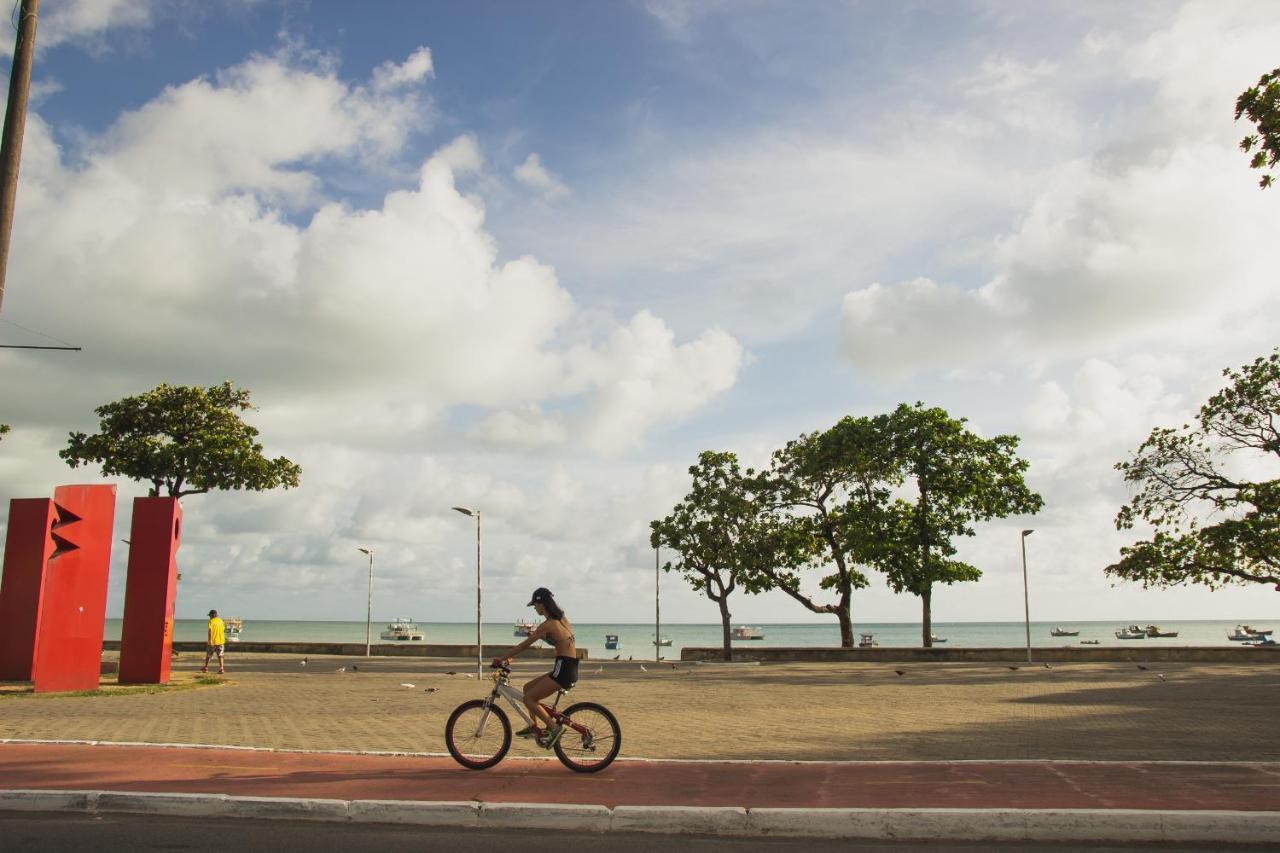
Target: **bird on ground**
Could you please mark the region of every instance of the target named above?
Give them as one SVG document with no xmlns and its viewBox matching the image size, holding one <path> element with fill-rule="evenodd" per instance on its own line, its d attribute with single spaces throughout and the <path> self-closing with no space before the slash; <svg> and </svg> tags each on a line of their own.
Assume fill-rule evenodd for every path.
<svg viewBox="0 0 1280 853">
<path fill-rule="evenodd" d="M 1146 666 L 1141 664 L 1137 664 L 1137 669 L 1145 671 L 1149 668 Z"/>
<path fill-rule="evenodd" d="M 465 676 L 468 678 L 475 678 L 475 676 L 474 675 L 470 673 L 466 673 Z"/>
<path fill-rule="evenodd" d="M 1164 674 L 1162 673 L 1157 673 L 1157 676 L 1161 682 L 1165 682 L 1166 678 Z"/>
<path fill-rule="evenodd" d="M 620 654 L 614 656 L 613 659 L 614 660 L 616 661 L 620 659 Z"/>
<path fill-rule="evenodd" d="M 1011 671 L 1015 671 L 1019 669 L 1019 666 L 1010 665 L 1006 667 Z"/>
<path fill-rule="evenodd" d="M 351 669 L 353 670 L 351 671 L 358 671 L 358 665 L 352 665 Z"/>
<path fill-rule="evenodd" d="M 342 667 L 337 668 L 336 672 L 341 673 L 346 671 L 346 667 L 342 665 Z"/>
<path fill-rule="evenodd" d="M 1054 668 L 1049 664 L 1044 662 L 1043 667 L 1046 669 L 1050 669 Z"/>
<path fill-rule="evenodd" d="M 670 667 L 674 670 L 678 668 L 677 665 L 678 664 L 672 663 Z"/>
<path fill-rule="evenodd" d="M 646 672 L 648 671 L 646 667 L 642 664 L 638 667 L 642 672 Z"/>
<path fill-rule="evenodd" d="M 896 674 L 900 677 L 904 675 L 905 671 L 898 669 L 899 670 L 894 670 Z"/>
<path fill-rule="evenodd" d="M 416 687 L 416 685 L 412 683 L 400 683 L 401 687 L 409 689 Z"/>
<path fill-rule="evenodd" d="M 302 666 L 306 666 L 308 662 L 308 658 L 304 657 L 300 662 L 301 667 Z"/>
<path fill-rule="evenodd" d="M 431 694 L 430 693 L 438 692 L 439 688 L 433 687 L 429 687 L 424 690 L 424 692 Z"/>
<path fill-rule="evenodd" d="M 447 671 L 445 674 L 449 676 L 455 676 L 458 674 L 454 671 Z"/>
<path fill-rule="evenodd" d="M 634 657 L 629 655 L 628 660 L 629 661 L 633 661 Z"/>
<path fill-rule="evenodd" d="M 604 672 L 604 668 L 605 667 L 601 666 L 599 667 L 593 671 L 593 674 L 600 674 Z"/>
</svg>

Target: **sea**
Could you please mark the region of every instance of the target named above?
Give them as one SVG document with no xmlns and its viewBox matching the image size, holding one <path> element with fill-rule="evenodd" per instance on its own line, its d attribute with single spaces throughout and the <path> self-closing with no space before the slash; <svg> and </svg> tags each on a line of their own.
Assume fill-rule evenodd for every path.
<svg viewBox="0 0 1280 853">
<path fill-rule="evenodd" d="M 1226 620 L 1168 621 L 1158 624 L 1163 631 L 1177 632 L 1178 637 L 1119 640 L 1114 633 L 1125 625 L 1099 621 L 1030 623 L 1031 645 L 1037 647 L 1077 646 L 1084 640 L 1097 640 L 1099 646 L 1239 646 L 1227 639 L 1236 623 Z M 271 642 L 329 642 L 364 643 L 367 623 L 350 621 L 245 620 L 240 638 L 244 641 Z M 1023 622 L 945 622 L 932 625 L 939 646 L 976 648 L 1023 647 L 1026 643 L 1026 628 Z M 654 625 L 630 623 L 574 623 L 578 645 L 598 657 L 604 657 L 606 635 L 618 635 L 619 647 L 610 653 L 649 658 L 654 654 Z M 829 623 L 752 623 L 764 635 L 761 640 L 733 641 L 739 647 L 838 647 L 839 629 L 834 619 Z M 678 657 L 682 647 L 719 647 L 723 641 L 720 623 L 662 624 L 662 635 L 672 643 L 661 650 L 664 656 Z M 854 623 L 855 634 L 871 634 L 881 647 L 919 647 L 922 639 L 919 623 Z M 475 623 L 418 622 L 426 644 L 475 644 Z M 482 625 L 484 644 L 518 643 L 511 622 L 487 622 Z M 202 641 L 206 635 L 206 619 L 178 619 L 175 625 L 176 641 Z M 105 640 L 120 639 L 121 619 L 107 619 Z M 1080 633 L 1074 637 L 1054 637 L 1049 634 L 1055 627 Z M 375 644 L 386 623 L 378 620 L 370 627 Z M 1254 629 L 1280 627 L 1269 624 L 1251 623 Z"/>
</svg>

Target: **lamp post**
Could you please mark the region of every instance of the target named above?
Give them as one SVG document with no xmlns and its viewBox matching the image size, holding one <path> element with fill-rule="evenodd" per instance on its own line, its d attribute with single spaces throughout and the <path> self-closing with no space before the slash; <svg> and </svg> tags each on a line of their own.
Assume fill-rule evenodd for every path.
<svg viewBox="0 0 1280 853">
<path fill-rule="evenodd" d="M 660 564 L 659 549 L 655 547 L 655 662 L 661 660 L 660 604 Z"/>
<path fill-rule="evenodd" d="M 1029 621 L 1029 604 L 1026 561 L 1026 538 L 1035 531 L 1029 529 L 1021 531 L 1021 540 L 1022 562 L 1024 585 L 1024 614 L 1026 630 L 1027 662 L 1031 664 L 1032 660 Z"/>
<path fill-rule="evenodd" d="M 483 678 L 482 650 L 481 607 L 481 511 L 458 506 L 451 508 L 467 516 L 474 517 L 476 522 L 476 630 L 477 652 L 477 678 Z"/>
<path fill-rule="evenodd" d="M 363 553 L 367 554 L 369 558 L 368 573 L 367 608 L 366 633 L 366 657 L 371 657 L 371 603 L 372 581 L 372 570 L 374 551 L 373 549 L 359 548 L 357 549 Z"/>
</svg>

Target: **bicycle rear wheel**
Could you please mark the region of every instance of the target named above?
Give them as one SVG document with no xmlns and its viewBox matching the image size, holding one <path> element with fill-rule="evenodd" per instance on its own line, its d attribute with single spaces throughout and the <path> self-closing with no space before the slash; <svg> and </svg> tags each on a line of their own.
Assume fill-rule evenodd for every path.
<svg viewBox="0 0 1280 853">
<path fill-rule="evenodd" d="M 445 729 L 445 738 L 448 751 L 457 762 L 468 769 L 481 770 L 494 766 L 504 758 L 510 747 L 512 735 L 509 719 L 504 711 L 497 704 L 486 705 L 486 700 L 471 700 L 457 707 L 448 719 Z"/>
<path fill-rule="evenodd" d="M 571 770 L 585 773 L 603 771 L 617 756 L 621 745 L 621 729 L 614 715 L 604 706 L 594 703 L 585 702 L 572 705 L 563 712 L 568 726 L 555 745 L 555 752 L 560 761 Z"/>
</svg>

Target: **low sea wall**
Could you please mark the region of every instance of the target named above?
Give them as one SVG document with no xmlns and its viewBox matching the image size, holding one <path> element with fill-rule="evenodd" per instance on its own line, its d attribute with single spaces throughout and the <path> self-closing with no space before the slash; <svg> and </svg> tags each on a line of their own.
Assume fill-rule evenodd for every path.
<svg viewBox="0 0 1280 853">
<path fill-rule="evenodd" d="M 227 653 L 275 653 L 305 655 L 328 655 L 365 656 L 366 645 L 362 643 L 287 642 L 260 642 L 241 641 L 226 644 Z M 476 646 L 415 643 L 379 643 L 370 645 L 370 655 L 382 657 L 409 657 L 476 658 Z M 555 658 L 555 650 L 548 647 L 532 647 L 521 653 L 520 658 Z M 206 646 L 203 642 L 179 641 L 172 644 L 173 649 L 180 652 L 203 652 Z M 482 647 L 481 658 L 492 659 L 510 650 L 513 645 L 491 645 Z M 104 641 L 103 650 L 119 651 L 121 641 Z M 589 657 L 589 649 L 579 648 L 577 653 L 579 660 Z"/>
<path fill-rule="evenodd" d="M 825 647 L 766 647 L 734 646 L 732 652 L 735 661 L 784 662 L 867 662 L 900 663 L 925 662 L 1027 662 L 1027 648 L 971 648 L 955 647 L 913 648 L 909 647 L 857 648 L 852 649 Z M 1032 659 L 1036 662 L 1157 662 L 1219 663 L 1259 663 L 1280 664 L 1280 646 L 1252 647 L 1193 647 L 1127 646 L 1123 647 L 1032 647 Z M 680 656 L 681 661 L 723 661 L 723 649 L 719 647 L 683 647 Z"/>
</svg>

